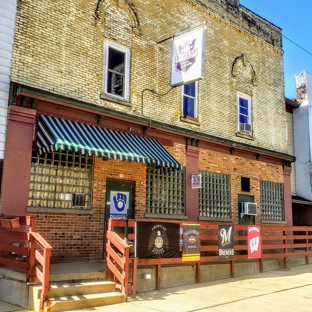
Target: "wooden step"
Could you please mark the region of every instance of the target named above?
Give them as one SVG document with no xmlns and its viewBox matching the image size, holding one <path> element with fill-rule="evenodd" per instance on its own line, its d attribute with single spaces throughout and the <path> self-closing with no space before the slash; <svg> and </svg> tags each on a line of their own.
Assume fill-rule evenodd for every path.
<svg viewBox="0 0 312 312">
<path fill-rule="evenodd" d="M 74 295 L 61 297 L 49 298 L 49 302 L 45 303 L 44 312 L 49 312 L 68 311 L 76 309 L 90 308 L 92 307 L 108 305 L 125 302 L 127 297 L 119 292 L 110 292 L 106 293 L 102 293 L 79 295 Z"/>
<path fill-rule="evenodd" d="M 80 295 L 97 293 L 114 292 L 116 289 L 116 283 L 108 281 L 102 281 L 94 282 L 96 281 L 89 282 L 83 281 L 85 282 L 71 283 L 55 283 L 51 284 L 49 293 L 49 297 L 59 297 L 75 295 Z"/>
<path fill-rule="evenodd" d="M 126 296 L 120 292 L 116 290 L 116 283 L 109 281 L 83 281 L 74 283 L 68 282 L 64 282 L 52 283 L 50 287 L 49 296 L 48 294 L 49 300 L 45 306 L 44 311 L 48 312 L 59 311 L 68 311 L 76 309 L 87 308 L 124 302 L 126 301 Z M 39 312 L 41 289 L 41 285 L 31 285 L 29 293 L 29 307 Z"/>
</svg>

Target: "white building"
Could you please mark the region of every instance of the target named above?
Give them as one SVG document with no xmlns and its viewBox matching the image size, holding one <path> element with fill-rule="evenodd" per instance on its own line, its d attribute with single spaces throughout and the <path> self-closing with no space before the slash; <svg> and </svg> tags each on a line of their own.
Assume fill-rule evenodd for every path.
<svg viewBox="0 0 312 312">
<path fill-rule="evenodd" d="M 296 160 L 296 195 L 310 201 L 312 200 L 312 193 L 311 189 L 312 181 L 312 111 L 312 75 L 305 71 L 295 75 L 297 96 L 297 100 L 301 101 L 300 106 L 293 111 L 294 131 L 294 144 Z"/>
<path fill-rule="evenodd" d="M 2 162 L 4 156 L 5 142 L 7 119 L 7 115 L 9 95 L 10 83 L 11 65 L 13 45 L 14 38 L 15 22 L 16 13 L 17 5 L 17 0 L 0 0 L 0 161 Z"/>
<path fill-rule="evenodd" d="M 295 184 L 292 188 L 293 225 L 308 225 L 312 226 L 312 76 L 309 72 L 304 71 L 294 76 L 295 77 L 297 97 L 296 102 L 300 103 L 300 105 L 292 110 L 293 114 L 294 153 L 296 158 L 294 169 L 295 177 Z"/>
</svg>

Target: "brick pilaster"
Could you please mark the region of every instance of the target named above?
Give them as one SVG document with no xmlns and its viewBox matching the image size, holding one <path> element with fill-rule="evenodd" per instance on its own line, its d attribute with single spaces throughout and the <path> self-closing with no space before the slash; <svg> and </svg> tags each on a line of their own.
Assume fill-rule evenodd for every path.
<svg viewBox="0 0 312 312">
<path fill-rule="evenodd" d="M 26 209 L 28 201 L 31 163 L 32 143 L 34 132 L 34 127 L 36 115 L 36 111 L 26 108 L 14 106 L 10 106 L 8 120 L 6 143 L 4 163 L 3 167 L 2 186 L 2 200 L 1 215 L 10 215 L 21 216 L 26 215 Z"/>
</svg>

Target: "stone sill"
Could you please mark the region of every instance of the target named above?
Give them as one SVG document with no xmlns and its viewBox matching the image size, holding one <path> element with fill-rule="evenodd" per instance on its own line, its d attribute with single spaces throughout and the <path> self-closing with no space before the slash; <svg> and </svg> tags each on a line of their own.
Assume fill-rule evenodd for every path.
<svg viewBox="0 0 312 312">
<path fill-rule="evenodd" d="M 183 220 L 187 220 L 188 218 L 187 216 L 177 215 L 162 214 L 150 213 L 146 213 L 143 215 L 147 218 L 150 218 L 165 219 Z"/>
<path fill-rule="evenodd" d="M 94 211 L 90 209 L 81 209 L 63 208 L 51 208 L 33 207 L 27 207 L 27 212 L 46 213 L 66 214 L 87 215 L 93 215 L 94 213 Z"/>
<path fill-rule="evenodd" d="M 128 100 L 114 97 L 115 96 L 110 96 L 106 94 L 101 93 L 100 97 L 102 100 L 106 100 L 110 102 L 112 102 L 126 106 L 131 107 L 132 107 L 131 101 L 130 103 Z"/>
<path fill-rule="evenodd" d="M 245 132 L 236 132 L 236 136 L 242 138 L 250 140 L 254 140 L 255 139 L 251 136 L 249 132 L 243 131 Z"/>
<path fill-rule="evenodd" d="M 261 224 L 286 224 L 286 221 L 265 221 L 261 220 Z"/>
<path fill-rule="evenodd" d="M 233 222 L 233 219 L 229 218 L 225 218 L 211 217 L 199 217 L 198 220 L 201 221 L 210 221 L 225 222 Z"/>
<path fill-rule="evenodd" d="M 182 117 L 181 115 L 180 120 L 180 121 L 188 123 L 199 126 L 201 125 L 197 118 L 186 117 Z"/>
</svg>

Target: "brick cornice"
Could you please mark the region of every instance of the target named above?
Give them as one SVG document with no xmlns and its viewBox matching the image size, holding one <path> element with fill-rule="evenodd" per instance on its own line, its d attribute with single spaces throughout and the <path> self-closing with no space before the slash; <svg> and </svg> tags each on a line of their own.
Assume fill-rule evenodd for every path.
<svg viewBox="0 0 312 312">
<path fill-rule="evenodd" d="M 195 146 L 187 145 L 186 154 L 188 156 L 196 158 L 199 158 L 200 148 Z"/>
<path fill-rule="evenodd" d="M 263 155 L 277 159 L 285 160 L 293 162 L 296 158 L 294 156 L 284 153 L 242 143 L 236 141 L 213 136 L 209 134 L 188 129 L 173 125 L 167 124 L 154 120 L 150 121 L 147 117 L 127 114 L 104 107 L 93 104 L 80 101 L 73 99 L 67 98 L 61 95 L 53 94 L 46 91 L 40 90 L 27 86 L 18 84 L 21 88 L 20 94 L 24 96 L 28 96 L 35 99 L 62 106 L 91 113 L 104 115 L 102 116 L 122 121 L 131 122 L 138 125 L 151 127 L 155 130 L 172 134 L 177 134 L 184 137 L 191 137 L 197 140 L 215 143 L 222 146 L 231 148 L 235 146 L 236 150 L 248 151 L 256 154 Z"/>
<path fill-rule="evenodd" d="M 22 107 L 14 106 L 11 105 L 9 108 L 9 112 L 8 119 L 11 121 L 16 121 L 25 123 L 34 124 L 34 121 L 36 117 L 36 112 L 35 110 Z"/>
</svg>

